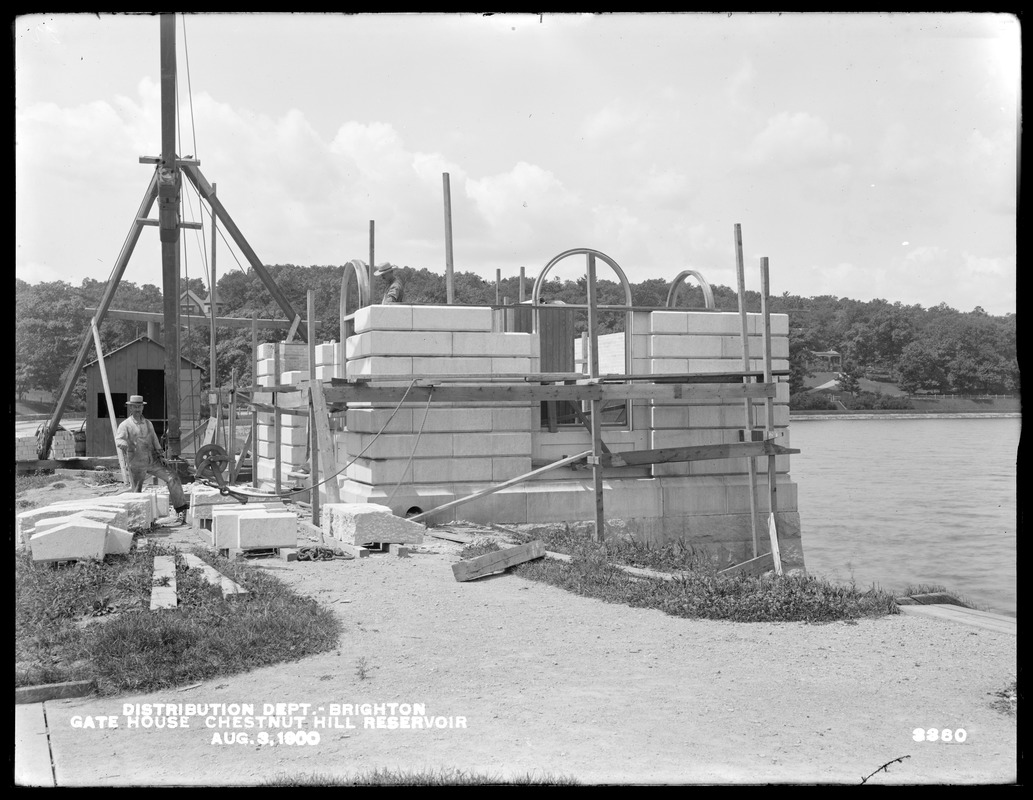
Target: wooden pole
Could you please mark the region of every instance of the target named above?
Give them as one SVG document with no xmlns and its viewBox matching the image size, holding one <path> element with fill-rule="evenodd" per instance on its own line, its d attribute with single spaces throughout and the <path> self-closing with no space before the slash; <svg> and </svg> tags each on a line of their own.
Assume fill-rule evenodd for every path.
<svg viewBox="0 0 1033 800">
<path fill-rule="evenodd" d="M 234 221 L 226 208 L 214 194 L 212 187 L 196 165 L 185 161 L 180 167 L 201 196 L 208 202 L 214 214 L 218 215 L 224 229 L 228 233 L 263 283 L 267 290 L 279 306 L 288 320 L 294 320 L 300 318 L 283 292 L 276 283 Z"/>
<path fill-rule="evenodd" d="M 518 302 L 522 303 L 526 301 L 525 279 L 525 267 L 521 265 L 520 269 Z"/>
<path fill-rule="evenodd" d="M 227 443 L 228 467 L 229 481 L 232 483 L 236 481 L 236 466 L 234 457 L 236 446 L 236 400 L 237 370 L 234 366 L 231 371 L 231 383 L 229 388 L 228 397 L 229 406 L 228 415 Z"/>
<path fill-rule="evenodd" d="M 741 325 L 741 335 L 744 373 L 750 370 L 748 323 L 745 290 L 745 273 L 741 229 L 741 225 L 736 223 L 734 227 L 734 238 L 736 259 L 739 309 Z M 747 458 L 748 469 L 750 513 L 753 553 L 754 558 L 758 557 L 759 547 L 758 518 L 757 512 L 756 493 L 757 478 L 755 458 Z M 744 398 L 745 430 L 751 438 L 754 425 L 751 398 Z M 743 383 L 749 382 L 749 378 L 743 377 Z"/>
<path fill-rule="evenodd" d="M 409 521 L 418 522 L 428 518 L 440 512 L 467 502 L 496 492 L 532 478 L 537 477 L 547 472 L 581 460 L 590 455 L 590 450 L 561 459 L 525 474 L 486 488 L 464 497 L 441 505 L 411 517 Z"/>
<path fill-rule="evenodd" d="M 768 257 L 762 257 L 760 261 L 761 273 L 761 296 L 764 342 L 764 381 L 769 385 L 772 381 L 772 355 L 769 298 L 770 290 Z M 776 575 L 782 576 L 782 567 L 777 532 L 777 491 L 776 456 L 771 454 L 768 458 L 767 472 L 769 492 L 769 514 L 768 523 L 771 548 Z M 765 435 L 767 440 L 774 440 L 774 411 L 773 398 L 765 398 L 766 420 Z"/>
<path fill-rule="evenodd" d="M 98 364 L 102 380 L 113 438 L 116 445 L 115 449 L 121 471 L 123 481 L 126 485 L 130 485 L 128 472 L 123 453 L 117 446 L 117 421 L 105 366 L 101 339 L 97 325 L 93 323 L 91 327 L 98 360 Z"/>
<path fill-rule="evenodd" d="M 160 18 L 161 154 L 161 161 L 158 167 L 158 214 L 162 259 L 165 367 L 164 383 L 167 448 L 169 455 L 174 458 L 180 454 L 180 337 L 178 321 L 179 311 L 179 255 L 180 189 L 181 177 L 175 149 L 176 89 L 175 14 L 162 14 Z"/>
<path fill-rule="evenodd" d="M 453 249 L 451 203 L 449 173 L 443 173 L 444 214 L 445 234 L 446 269 L 446 288 L 447 304 L 454 304 L 453 272 Z"/>
<path fill-rule="evenodd" d="M 211 321 L 210 340 L 210 365 L 209 400 L 210 404 L 217 401 L 212 391 L 216 385 L 217 381 L 216 327 L 215 322 L 217 316 L 216 295 L 216 257 L 217 235 L 217 214 L 213 206 L 212 210 L 212 234 L 210 282 L 210 298 L 209 296 Z M 216 184 L 212 183 L 212 190 L 214 195 L 216 191 Z"/>
<path fill-rule="evenodd" d="M 252 405 L 251 412 L 251 453 L 252 487 L 257 489 L 259 485 L 257 471 L 257 449 L 258 445 L 257 428 L 257 411 Z M 257 386 L 257 365 L 258 337 L 257 314 L 252 319 L 252 350 L 251 385 Z M 255 399 L 252 392 L 251 401 Z"/>
<path fill-rule="evenodd" d="M 501 291 L 501 269 L 496 268 L 496 272 L 495 293 L 495 304 L 498 305 L 500 304 Z"/>
<path fill-rule="evenodd" d="M 144 227 L 140 220 L 148 216 L 157 197 L 157 169 L 152 175 L 147 190 L 135 217 L 126 243 L 118 257 L 100 303 L 93 316 L 93 324 L 100 325 L 105 318 L 115 293 Z M 43 452 L 39 457 L 44 458 L 49 451 L 54 433 L 70 398 L 93 340 L 91 329 L 87 329 L 73 363 L 66 376 L 64 385 L 52 415 L 47 424 L 46 433 L 42 444 Z"/>
<path fill-rule="evenodd" d="M 375 220 L 369 220 L 369 261 L 367 269 L 368 273 L 368 284 L 370 288 L 370 303 L 375 295 L 374 288 L 375 229 Z"/>
<path fill-rule="evenodd" d="M 282 414 L 278 395 L 274 390 L 272 397 L 274 408 L 274 424 L 273 428 L 274 438 L 274 492 L 280 496 L 282 485 L 282 465 L 281 446 L 282 436 L 281 432 Z M 274 367 L 275 385 L 279 385 L 281 361 L 279 344 L 274 350 Z"/>
<path fill-rule="evenodd" d="M 602 454 L 601 420 L 602 410 L 602 401 L 594 398 L 591 403 L 592 469 L 595 500 L 595 541 L 600 542 L 605 541 L 605 523 L 603 499 L 602 468 L 601 460 Z M 589 372 L 591 378 L 599 378 L 596 280 L 595 257 L 593 253 L 588 253 L 587 258 L 588 324 L 589 346 Z"/>
<path fill-rule="evenodd" d="M 311 521 L 313 525 L 320 526 L 319 499 L 319 440 L 315 418 L 314 403 L 312 397 L 315 390 L 316 379 L 315 350 L 315 295 L 314 290 L 308 289 L 307 294 L 309 381 L 310 388 L 308 405 L 309 413 L 310 457 L 310 480 L 311 488 L 310 495 L 312 516 Z"/>
</svg>

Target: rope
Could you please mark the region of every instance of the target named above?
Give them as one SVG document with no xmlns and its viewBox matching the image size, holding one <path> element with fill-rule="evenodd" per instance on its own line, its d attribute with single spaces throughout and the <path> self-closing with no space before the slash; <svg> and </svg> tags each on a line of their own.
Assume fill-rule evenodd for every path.
<svg viewBox="0 0 1033 800">
<path fill-rule="evenodd" d="M 365 447 L 338 471 L 310 487 L 297 488 L 278 493 L 250 493 L 245 491 L 231 490 L 235 493 L 251 497 L 288 497 L 309 491 L 325 484 L 342 473 L 353 464 L 373 445 L 394 419 L 416 382 L 415 378 L 410 383 L 401 399 L 397 404 L 384 424 Z M 212 488 L 222 488 L 217 484 L 213 484 L 209 481 L 202 478 L 201 483 Z M 422 422 L 426 423 L 426 413 Z M 420 431 L 422 435 L 423 424 Z"/>
<path fill-rule="evenodd" d="M 392 490 L 387 500 L 388 506 L 404 481 L 416 452 L 429 414 L 429 410 L 433 394 L 433 386 L 429 391 L 423 419 L 407 463 L 402 475 L 399 481 Z"/>
</svg>

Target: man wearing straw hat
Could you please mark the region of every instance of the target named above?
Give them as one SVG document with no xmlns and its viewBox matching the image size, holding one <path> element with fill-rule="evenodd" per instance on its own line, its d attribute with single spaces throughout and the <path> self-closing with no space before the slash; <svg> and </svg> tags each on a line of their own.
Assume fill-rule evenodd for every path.
<svg viewBox="0 0 1033 800">
<path fill-rule="evenodd" d="M 399 274 L 398 269 L 395 265 L 388 263 L 383 263 L 377 267 L 374 273 L 374 277 L 384 277 L 389 281 L 389 285 L 382 298 L 381 304 L 398 303 L 403 303 L 403 283 Z"/>
<path fill-rule="evenodd" d="M 153 475 L 167 484 L 171 503 L 176 517 L 162 522 L 184 524 L 189 504 L 177 473 L 168 470 L 164 462 L 161 445 L 152 423 L 143 416 L 143 407 L 146 403 L 141 395 L 131 395 L 125 405 L 130 416 L 117 427 L 115 445 L 125 456 L 126 466 L 130 473 L 132 489 L 136 492 L 142 492 L 143 482 L 148 475 Z"/>
</svg>

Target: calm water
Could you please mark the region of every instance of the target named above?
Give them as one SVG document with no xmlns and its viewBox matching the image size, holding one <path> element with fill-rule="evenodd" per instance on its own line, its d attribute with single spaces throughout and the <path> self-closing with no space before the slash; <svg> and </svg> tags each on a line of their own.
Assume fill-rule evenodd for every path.
<svg viewBox="0 0 1033 800">
<path fill-rule="evenodd" d="M 803 451 L 791 459 L 791 474 L 798 487 L 805 560 L 809 573 L 837 581 L 855 580 L 858 586 L 876 585 L 894 591 L 909 584 L 932 583 L 954 589 L 980 605 L 1013 616 L 1016 612 L 1016 532 L 1017 452 L 1021 423 L 1019 418 L 912 418 L 792 420 L 790 445 Z"/>
</svg>

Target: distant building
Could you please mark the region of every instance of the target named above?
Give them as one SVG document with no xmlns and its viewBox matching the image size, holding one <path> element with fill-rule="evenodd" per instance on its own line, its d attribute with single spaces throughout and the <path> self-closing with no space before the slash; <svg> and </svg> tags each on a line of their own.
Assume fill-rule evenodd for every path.
<svg viewBox="0 0 1033 800">
<path fill-rule="evenodd" d="M 139 394 L 147 401 L 143 414 L 152 422 L 159 437 L 164 434 L 167 423 L 165 408 L 165 348 L 145 335 L 104 355 L 104 364 L 117 423 L 127 417 L 125 403 L 130 395 Z M 114 441 L 99 361 L 94 360 L 84 366 L 87 379 L 86 404 L 86 456 L 109 456 L 115 454 Z M 181 357 L 180 396 L 181 456 L 191 455 L 197 450 L 189 434 L 200 422 L 203 367 Z"/>
<path fill-rule="evenodd" d="M 837 372 L 842 370 L 842 357 L 840 353 L 836 351 L 823 351 L 821 352 L 812 352 L 810 362 L 811 369 L 826 371 L 835 371 Z"/>
</svg>

